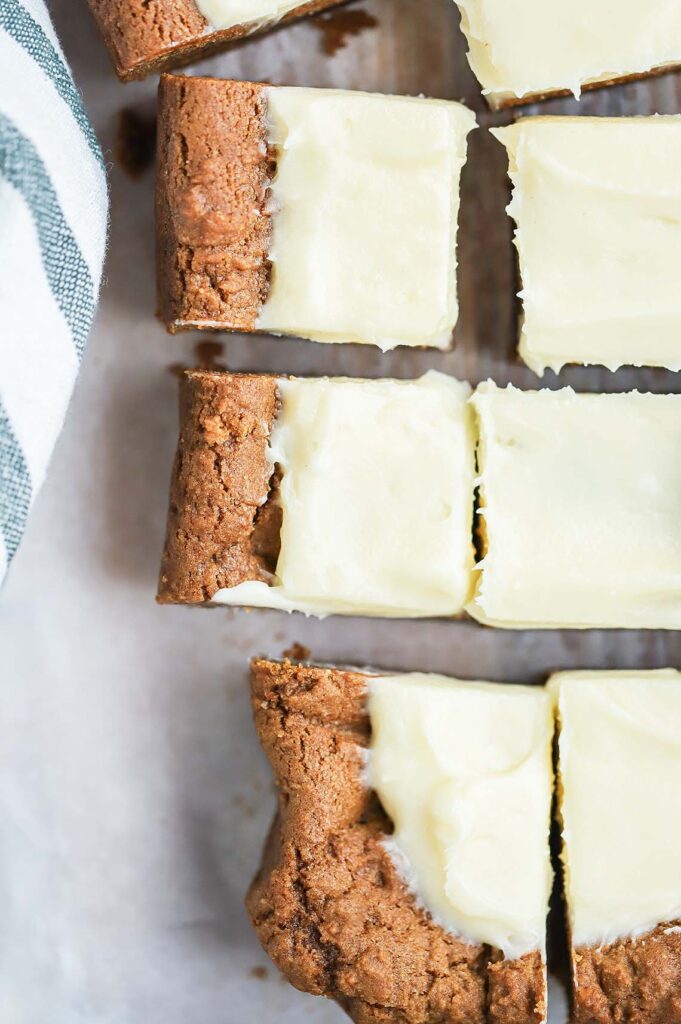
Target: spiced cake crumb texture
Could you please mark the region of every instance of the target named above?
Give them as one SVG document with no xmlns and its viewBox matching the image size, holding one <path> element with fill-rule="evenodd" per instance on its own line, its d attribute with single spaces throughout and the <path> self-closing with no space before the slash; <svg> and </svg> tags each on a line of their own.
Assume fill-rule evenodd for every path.
<svg viewBox="0 0 681 1024">
<path fill-rule="evenodd" d="M 335 999 L 358 1024 L 540 1024 L 545 1015 L 544 974 L 539 952 L 509 962 L 490 947 L 463 943 L 437 925 L 420 908 L 397 873 L 381 841 L 391 826 L 375 796 L 363 783 L 364 753 L 371 737 L 366 705 L 366 676 L 359 672 L 256 660 L 252 664 L 252 704 L 257 731 L 279 786 L 279 808 L 266 845 L 263 862 L 247 896 L 247 907 L 263 947 L 290 982 L 299 989 Z"/>
<path fill-rule="evenodd" d="M 202 603 L 210 600 L 219 588 L 235 586 L 246 580 L 269 581 L 278 555 L 281 514 L 277 503 L 268 499 L 273 484 L 268 456 L 268 435 L 276 415 L 278 399 L 277 378 L 269 375 L 229 374 L 205 370 L 185 371 L 180 383 L 180 435 L 172 475 L 167 529 L 158 593 L 160 603 Z"/>
<path fill-rule="evenodd" d="M 163 75 L 159 87 L 156 213 L 158 299 L 160 316 L 171 332 L 182 329 L 182 322 L 204 322 L 210 327 L 217 322 L 232 330 L 252 331 L 268 292 L 270 267 L 268 258 L 272 221 L 266 210 L 267 192 L 273 168 L 267 151 L 265 85 L 254 83 Z"/>
<path fill-rule="evenodd" d="M 601 948 L 577 947 L 572 953 L 574 995 L 573 1002 L 573 1024 L 681 1024 L 681 921 L 673 921 L 659 926 L 645 936 L 619 940 Z"/>
<path fill-rule="evenodd" d="M 123 81 L 142 79 L 150 75 L 202 59 L 222 49 L 238 39 L 273 26 L 266 18 L 261 26 L 242 24 L 214 31 L 199 10 L 194 0 L 87 0 L 111 55 L 117 75 Z M 337 4 L 340 0 L 309 0 L 290 11 L 274 24 L 283 24 L 294 19 L 321 11 Z"/>
</svg>

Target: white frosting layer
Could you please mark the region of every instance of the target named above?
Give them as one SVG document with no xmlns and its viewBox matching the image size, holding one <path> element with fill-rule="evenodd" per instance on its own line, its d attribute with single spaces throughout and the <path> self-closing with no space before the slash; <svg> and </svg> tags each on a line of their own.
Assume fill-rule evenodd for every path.
<svg viewBox="0 0 681 1024">
<path fill-rule="evenodd" d="M 489 944 L 511 958 L 544 948 L 547 911 L 552 879 L 549 850 L 552 785 L 551 743 L 553 732 L 553 702 L 545 688 L 464 682 L 439 676 L 413 674 L 369 679 L 369 704 L 372 732 L 368 779 L 393 822 L 396 830 L 388 845 L 407 881 L 437 922 L 469 942 Z"/>
<path fill-rule="evenodd" d="M 277 21 L 289 12 L 302 5 L 305 0 L 195 0 L 196 6 L 214 31 L 231 28 L 238 25 L 247 25 L 255 27 L 270 22 Z"/>
<path fill-rule="evenodd" d="M 217 592 L 214 602 L 300 610 L 314 615 L 353 614 L 413 617 L 457 615 L 471 594 L 473 555 L 471 538 L 475 443 L 468 385 L 432 371 L 416 381 L 331 379 L 294 379 L 280 382 L 283 406 L 271 436 L 271 459 L 284 471 L 279 493 L 283 511 L 280 552 L 273 586 L 254 581 Z"/>
<path fill-rule="evenodd" d="M 524 319 L 519 352 L 526 363 L 540 375 L 548 367 L 558 371 L 565 363 L 600 363 L 614 370 L 624 364 L 664 366 L 674 370 L 681 370 L 681 307 L 677 273 L 681 262 L 681 162 L 681 115 L 631 118 L 552 117 L 523 119 L 512 126 L 492 131 L 508 149 L 514 196 L 508 212 L 517 222 L 516 240 L 523 284 Z"/>
<path fill-rule="evenodd" d="M 485 92 L 496 102 L 559 90 L 568 90 L 578 96 L 583 85 L 633 74 L 638 74 L 681 61 L 681 4 L 675 0 L 573 0 L 568 4 L 555 0 L 456 0 L 462 14 L 462 26 L 469 43 L 469 61 Z"/>
<path fill-rule="evenodd" d="M 324 342 L 358 342 L 378 345 L 385 350 L 399 345 L 448 347 L 458 313 L 456 286 L 456 245 L 460 174 L 466 158 L 466 136 L 476 123 L 473 114 L 460 103 L 339 91 L 296 88 L 272 88 L 267 92 L 271 143 L 278 153 L 277 172 L 272 185 L 273 235 L 270 255 L 273 265 L 271 289 L 257 324 L 259 330 L 292 334 Z"/>
<path fill-rule="evenodd" d="M 599 945 L 650 930 L 657 925 L 681 917 L 681 873 L 678 868 L 681 833 L 681 675 L 674 670 L 651 672 L 580 672 L 559 674 L 549 683 L 558 700 L 561 731 L 559 744 L 566 893 L 574 946 Z"/>
<path fill-rule="evenodd" d="M 681 396 L 638 394 L 575 394 L 572 390 L 524 392 L 511 388 L 501 390 L 489 381 L 477 389 L 473 402 L 479 419 L 481 486 L 487 546 L 477 593 L 468 611 L 483 622 L 513 628 L 536 627 L 608 627 L 681 629 Z"/>
</svg>

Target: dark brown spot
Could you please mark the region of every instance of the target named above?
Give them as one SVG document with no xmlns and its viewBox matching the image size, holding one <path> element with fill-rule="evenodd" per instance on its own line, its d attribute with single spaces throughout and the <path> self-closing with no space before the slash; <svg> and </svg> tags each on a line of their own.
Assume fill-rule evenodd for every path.
<svg viewBox="0 0 681 1024">
<path fill-rule="evenodd" d="M 253 806 L 243 794 L 238 793 L 233 796 L 232 801 L 235 807 L 237 807 L 244 818 L 251 819 L 254 817 L 256 812 Z"/>
<path fill-rule="evenodd" d="M 304 645 L 297 642 L 293 642 L 290 647 L 282 652 L 282 657 L 292 660 L 299 661 L 304 661 L 310 658 L 310 649 Z"/>
<path fill-rule="evenodd" d="M 226 365 L 219 361 L 224 352 L 224 343 L 209 339 L 197 341 L 194 346 L 195 362 L 193 367 L 186 363 L 176 362 L 169 364 L 167 368 L 168 372 L 174 376 L 180 378 L 186 370 L 194 368 L 203 369 L 226 369 Z"/>
<path fill-rule="evenodd" d="M 266 980 L 268 977 L 268 971 L 266 967 L 261 965 L 257 965 L 252 967 L 250 971 L 250 975 L 254 978 L 258 980 Z"/>
<path fill-rule="evenodd" d="M 376 18 L 363 9 L 352 8 L 348 9 L 342 8 L 321 14 L 312 20 L 312 24 L 319 29 L 322 35 L 320 44 L 323 53 L 328 56 L 332 56 L 346 46 L 349 38 L 357 36 L 363 31 L 376 27 L 378 23 Z"/>
<path fill-rule="evenodd" d="M 116 159 L 126 174 L 133 180 L 138 180 L 154 162 L 156 139 L 156 118 L 129 107 L 125 107 L 119 113 L 115 149 Z"/>
<path fill-rule="evenodd" d="M 226 369 L 225 365 L 219 361 L 224 352 L 224 343 L 213 340 L 201 340 L 195 343 L 194 349 L 196 362 L 197 367 L 203 369 Z"/>
<path fill-rule="evenodd" d="M 167 370 L 170 374 L 178 378 L 182 377 L 185 370 L 189 368 L 186 364 L 177 362 L 168 365 Z"/>
</svg>

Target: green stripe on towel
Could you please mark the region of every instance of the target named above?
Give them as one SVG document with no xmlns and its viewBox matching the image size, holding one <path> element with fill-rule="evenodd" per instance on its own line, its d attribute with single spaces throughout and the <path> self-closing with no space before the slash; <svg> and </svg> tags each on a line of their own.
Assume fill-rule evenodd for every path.
<svg viewBox="0 0 681 1024">
<path fill-rule="evenodd" d="M 0 112 L 0 172 L 22 195 L 30 210 L 37 229 L 43 264 L 52 293 L 70 328 L 79 359 L 82 354 L 96 306 L 95 290 L 89 270 L 71 230 L 64 217 L 49 176 L 41 158 L 31 141 L 4 115 Z"/>
<path fill-rule="evenodd" d="M 13 432 L 4 408 L 0 400 L 0 534 L 4 540 L 8 563 L 12 560 L 24 530 L 31 500 L 32 489 L 30 474 L 22 450 Z"/>
<path fill-rule="evenodd" d="M 59 54 L 42 28 L 17 0 L 0 0 L 0 25 L 36 62 L 52 82 L 61 98 L 68 104 L 75 119 L 87 140 L 90 149 L 100 165 L 104 167 L 102 154 L 95 135 L 84 112 L 80 96 L 66 67 Z"/>
</svg>

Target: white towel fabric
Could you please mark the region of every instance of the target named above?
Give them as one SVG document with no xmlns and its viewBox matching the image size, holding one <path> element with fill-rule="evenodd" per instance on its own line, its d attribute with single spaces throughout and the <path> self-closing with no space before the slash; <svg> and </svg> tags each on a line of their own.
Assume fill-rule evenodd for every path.
<svg viewBox="0 0 681 1024">
<path fill-rule="evenodd" d="M 85 113 L 42 0 L 0 0 L 0 581 L 18 547 L 33 498 L 42 483 L 55 441 L 60 430 L 94 314 L 104 258 L 107 218 L 107 189 L 102 155 Z"/>
</svg>

